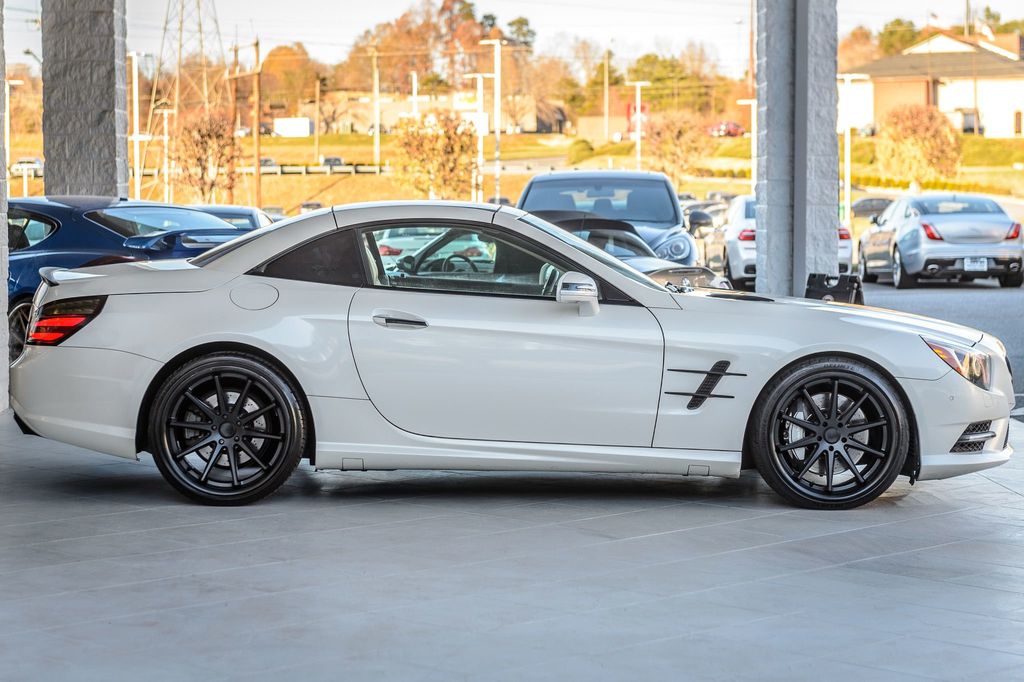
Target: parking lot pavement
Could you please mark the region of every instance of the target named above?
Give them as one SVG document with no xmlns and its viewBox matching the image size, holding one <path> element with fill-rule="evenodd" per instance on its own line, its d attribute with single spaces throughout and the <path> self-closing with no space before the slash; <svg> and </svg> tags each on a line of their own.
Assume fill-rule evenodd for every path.
<svg viewBox="0 0 1024 682">
<path fill-rule="evenodd" d="M 998 469 L 947 481 L 897 485 L 868 507 L 848 512 L 810 512 L 787 507 L 753 474 L 730 480 L 645 476 L 415 472 L 315 473 L 304 466 L 277 496 L 251 507 L 213 508 L 186 503 L 165 485 L 149 458 L 137 464 L 22 435 L 7 415 L 0 419 L 0 680 L 220 679 L 473 680 L 574 679 L 813 679 L 1024 678 L 1024 462 L 1019 458 Z M 1016 447 L 1024 449 L 1023 424 L 1012 432 Z"/>
<path fill-rule="evenodd" d="M 1024 406 L 1024 288 L 1003 289 L 992 279 L 963 284 L 939 282 L 922 284 L 918 289 L 896 290 L 889 284 L 865 284 L 865 301 L 867 305 L 893 309 L 948 320 L 976 328 L 999 337 L 1007 347 L 1011 365 L 1015 371 L 1014 384 L 1018 399 L 1018 407 Z"/>
</svg>

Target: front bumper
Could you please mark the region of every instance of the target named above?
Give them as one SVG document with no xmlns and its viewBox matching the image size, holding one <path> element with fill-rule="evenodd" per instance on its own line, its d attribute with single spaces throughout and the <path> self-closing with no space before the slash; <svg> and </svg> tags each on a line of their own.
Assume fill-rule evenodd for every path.
<svg viewBox="0 0 1024 682">
<path fill-rule="evenodd" d="M 135 441 L 138 412 L 145 390 L 161 366 L 156 361 L 126 352 L 102 349 L 65 346 L 51 347 L 28 346 L 23 354 L 11 367 L 11 404 L 16 415 L 26 428 L 40 436 L 100 452 L 133 459 L 137 456 Z"/>
</svg>

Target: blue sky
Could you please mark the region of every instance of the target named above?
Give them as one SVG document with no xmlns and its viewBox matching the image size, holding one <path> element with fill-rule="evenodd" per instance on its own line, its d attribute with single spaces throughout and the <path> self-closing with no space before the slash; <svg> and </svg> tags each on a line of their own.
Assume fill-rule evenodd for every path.
<svg viewBox="0 0 1024 682">
<path fill-rule="evenodd" d="M 478 13 L 495 13 L 503 23 L 521 14 L 529 17 L 538 35 L 537 50 L 568 58 L 573 37 L 580 36 L 610 47 L 623 59 L 633 58 L 647 51 L 676 52 L 691 39 L 709 44 L 723 71 L 736 75 L 746 67 L 749 0 L 524 0 L 477 0 Z M 277 44 L 302 40 L 315 58 L 331 63 L 342 59 L 356 36 L 371 25 L 395 17 L 417 0 L 215 0 L 224 43 L 247 42 L 257 33 L 267 49 Z M 860 23 L 876 29 L 897 14 L 922 24 L 931 12 L 954 22 L 963 17 L 963 0 L 838 0 L 841 34 Z M 32 61 L 22 53 L 27 48 L 40 53 L 39 34 L 31 20 L 38 15 L 39 0 L 8 0 L 5 4 L 5 38 L 8 63 Z M 158 53 L 166 0 L 127 0 L 129 48 L 148 53 Z M 1024 6 L 1018 1 L 992 0 L 987 3 L 1006 17 L 1024 15 Z"/>
</svg>

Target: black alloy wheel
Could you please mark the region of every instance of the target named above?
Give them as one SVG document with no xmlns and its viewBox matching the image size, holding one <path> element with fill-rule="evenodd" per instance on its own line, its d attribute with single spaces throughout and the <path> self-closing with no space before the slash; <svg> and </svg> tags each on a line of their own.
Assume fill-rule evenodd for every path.
<svg viewBox="0 0 1024 682">
<path fill-rule="evenodd" d="M 847 358 L 815 358 L 796 365 L 772 381 L 755 412 L 753 437 L 754 457 L 758 470 L 776 492 L 798 506 L 819 509 L 848 509 L 873 500 L 890 486 L 903 467 L 909 448 L 908 419 L 899 394 L 889 380 L 871 366 Z"/>
<path fill-rule="evenodd" d="M 307 419 L 298 391 L 280 371 L 255 356 L 236 353 L 217 353 L 192 360 L 167 378 L 154 399 L 150 413 L 149 432 L 152 453 L 164 478 L 181 493 L 195 500 L 214 505 L 238 505 L 255 501 L 276 491 L 294 471 L 305 448 Z"/>
<path fill-rule="evenodd" d="M 31 301 L 26 300 L 14 305 L 8 313 L 9 331 L 9 360 L 12 364 L 23 352 L 26 344 L 32 307 Z"/>
</svg>

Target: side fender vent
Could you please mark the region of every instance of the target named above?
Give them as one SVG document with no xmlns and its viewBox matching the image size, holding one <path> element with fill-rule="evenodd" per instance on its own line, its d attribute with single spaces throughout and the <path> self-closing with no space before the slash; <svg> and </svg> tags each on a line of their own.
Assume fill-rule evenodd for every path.
<svg viewBox="0 0 1024 682">
<path fill-rule="evenodd" d="M 694 393 L 686 392 L 666 391 L 667 395 L 689 396 L 691 398 L 687 405 L 687 410 L 695 410 L 704 404 L 708 398 L 715 398 L 734 399 L 734 395 L 719 394 L 713 393 L 724 376 L 746 376 L 746 374 L 733 372 L 728 372 L 731 362 L 722 360 L 715 363 L 710 370 L 669 369 L 670 372 L 695 373 L 706 375 Z"/>
</svg>

